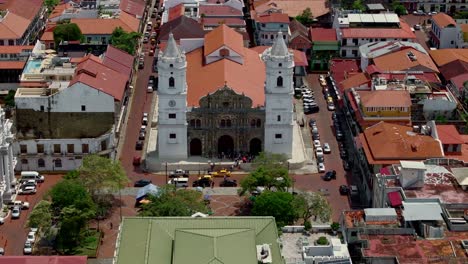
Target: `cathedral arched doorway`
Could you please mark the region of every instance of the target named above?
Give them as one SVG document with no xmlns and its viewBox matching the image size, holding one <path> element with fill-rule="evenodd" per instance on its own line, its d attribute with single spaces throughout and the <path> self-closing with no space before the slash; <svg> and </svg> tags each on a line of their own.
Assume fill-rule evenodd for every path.
<svg viewBox="0 0 468 264">
<path fill-rule="evenodd" d="M 202 143 L 200 139 L 196 138 L 195 138 L 190 141 L 190 155 L 193 156 L 201 156 L 202 152 Z"/>
<path fill-rule="evenodd" d="M 228 135 L 222 135 L 218 140 L 218 154 L 222 154 L 224 153 L 226 155 L 232 153 L 234 150 L 234 141 L 232 137 Z"/>
<path fill-rule="evenodd" d="M 250 154 L 254 155 L 258 155 L 262 150 L 262 144 L 261 140 L 257 138 L 254 138 L 250 140 L 249 146 L 249 150 Z"/>
</svg>

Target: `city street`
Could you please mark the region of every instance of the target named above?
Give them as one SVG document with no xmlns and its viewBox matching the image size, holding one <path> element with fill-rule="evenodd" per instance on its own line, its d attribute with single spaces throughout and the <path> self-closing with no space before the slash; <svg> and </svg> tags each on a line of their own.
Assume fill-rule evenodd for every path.
<svg viewBox="0 0 468 264">
<path fill-rule="evenodd" d="M 404 20 L 412 27 L 417 24 L 421 25 L 421 30 L 415 30 L 415 34 L 417 38 L 418 43 L 422 45 L 422 47 L 428 51 L 430 50 L 428 44 L 428 36 L 427 32 L 429 32 L 431 24 L 428 24 L 427 20 L 430 20 L 431 16 L 423 15 L 425 16 L 416 16 L 412 14 L 410 15 L 402 16 L 403 20 Z M 426 21 L 425 25 L 426 29 L 423 27 L 424 23 L 424 21 Z"/>
</svg>

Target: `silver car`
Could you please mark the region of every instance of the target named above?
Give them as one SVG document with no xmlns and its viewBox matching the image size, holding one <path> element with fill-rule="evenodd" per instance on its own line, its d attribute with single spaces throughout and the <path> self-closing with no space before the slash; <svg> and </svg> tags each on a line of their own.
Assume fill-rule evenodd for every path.
<svg viewBox="0 0 468 264">
<path fill-rule="evenodd" d="M 19 207 L 14 207 L 12 210 L 12 217 L 13 219 L 17 219 L 21 217 L 20 216 L 21 211 Z"/>
<path fill-rule="evenodd" d="M 24 255 L 28 255 L 32 254 L 32 244 L 30 242 L 26 242 L 24 246 L 24 247 L 23 251 Z"/>
</svg>

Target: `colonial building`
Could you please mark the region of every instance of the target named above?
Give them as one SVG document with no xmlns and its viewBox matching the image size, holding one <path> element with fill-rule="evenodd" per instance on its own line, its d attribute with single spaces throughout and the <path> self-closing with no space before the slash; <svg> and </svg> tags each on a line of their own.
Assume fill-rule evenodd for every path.
<svg viewBox="0 0 468 264">
<path fill-rule="evenodd" d="M 13 150 L 12 143 L 15 136 L 11 133 L 12 123 L 10 120 L 5 118 L 5 112 L 0 108 L 0 122 L 1 126 L 0 133 L 0 202 L 6 202 L 11 201 L 12 193 L 12 187 L 16 182 L 14 171 L 14 168 L 16 163 L 16 159 L 13 155 Z"/>
<path fill-rule="evenodd" d="M 261 151 L 283 153 L 290 157 L 292 152 L 293 114 L 292 96 L 293 92 L 293 75 L 294 61 L 293 54 L 288 49 L 280 32 L 274 44 L 259 57 L 257 51 L 243 47 L 242 35 L 225 25 L 221 25 L 206 35 L 203 42 L 197 47 L 184 47 L 186 53 L 181 51 L 171 34 L 164 52 L 160 52 L 158 60 L 159 83 L 158 96 L 159 94 L 158 150 L 159 158 L 180 160 L 192 156 L 212 157 L 222 154 L 226 155 L 243 152 L 256 154 Z"/>
</svg>

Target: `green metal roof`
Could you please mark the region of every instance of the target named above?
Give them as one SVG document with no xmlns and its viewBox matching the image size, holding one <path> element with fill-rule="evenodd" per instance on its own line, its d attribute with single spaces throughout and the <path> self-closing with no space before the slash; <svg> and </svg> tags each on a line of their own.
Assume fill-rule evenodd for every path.
<svg viewBox="0 0 468 264">
<path fill-rule="evenodd" d="M 154 263 L 181 264 L 189 263 L 194 264 L 236 264 L 240 263 L 247 264 L 258 264 L 257 258 L 256 245 L 269 244 L 272 254 L 273 264 L 284 263 L 277 240 L 277 228 L 273 217 L 210 217 L 202 218 L 180 217 L 125 217 L 122 222 L 121 229 L 117 246 L 116 264 L 150 264 Z"/>
</svg>

